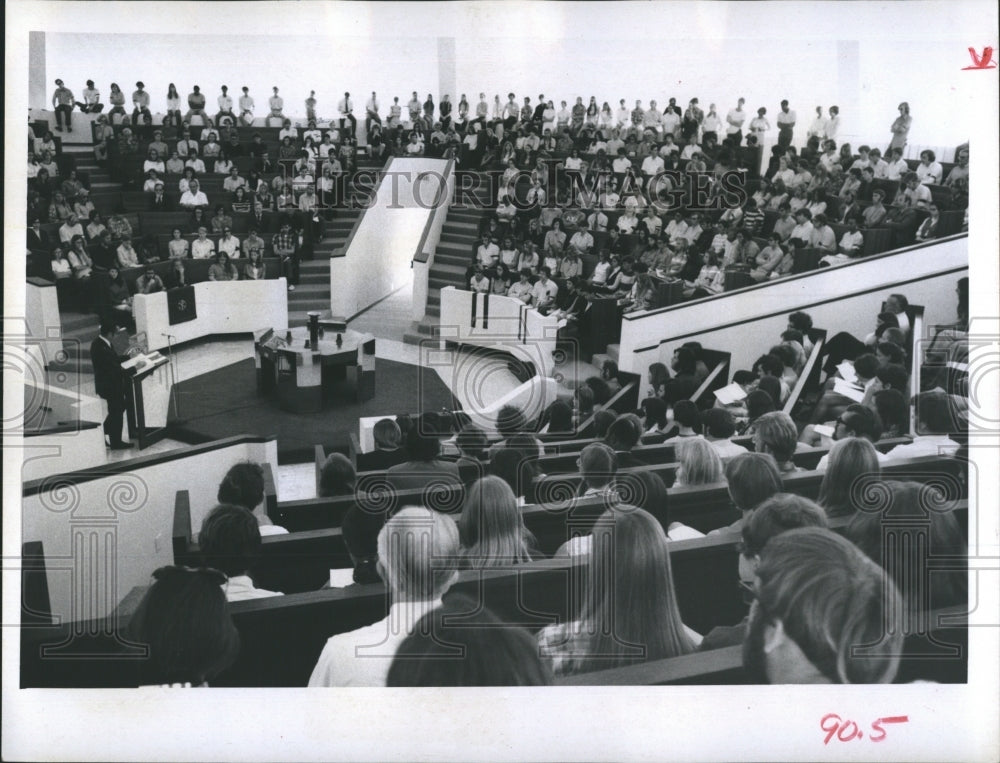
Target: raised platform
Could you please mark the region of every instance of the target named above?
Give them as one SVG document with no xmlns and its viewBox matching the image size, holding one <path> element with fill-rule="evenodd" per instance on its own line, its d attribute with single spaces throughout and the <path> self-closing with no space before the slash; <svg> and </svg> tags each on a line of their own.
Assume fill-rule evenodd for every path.
<svg viewBox="0 0 1000 763">
<path fill-rule="evenodd" d="M 169 436 L 192 444 L 210 441 L 238 434 L 277 435 L 279 463 L 297 463 L 313 460 L 315 444 L 323 445 L 326 450 L 347 453 L 350 432 L 355 431 L 360 417 L 460 408 L 460 404 L 434 371 L 409 364 L 376 358 L 376 386 L 374 398 L 362 403 L 343 401 L 342 405 L 313 414 L 297 414 L 282 412 L 275 402 L 258 393 L 254 359 L 249 359 L 225 366 L 177 384 L 178 413 L 168 420 Z"/>
</svg>

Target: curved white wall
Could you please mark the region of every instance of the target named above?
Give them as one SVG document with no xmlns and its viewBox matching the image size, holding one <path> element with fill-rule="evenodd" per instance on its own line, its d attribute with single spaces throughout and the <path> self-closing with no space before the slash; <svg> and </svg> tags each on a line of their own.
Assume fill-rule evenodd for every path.
<svg viewBox="0 0 1000 763">
<path fill-rule="evenodd" d="M 828 330 L 830 336 L 841 330 L 862 337 L 871 332 L 882 301 L 891 292 L 903 293 L 911 303 L 925 306 L 925 326 L 955 321 L 955 285 L 958 279 L 968 275 L 968 237 L 959 235 L 935 244 L 913 248 L 890 255 L 753 288 L 727 296 L 672 308 L 623 322 L 619 364 L 620 369 L 642 374 L 651 362 L 669 362 L 673 349 L 686 341 L 700 341 L 705 348 L 732 352 L 731 370 L 750 367 L 755 359 L 779 341 L 790 313 L 803 309 L 813 317 L 814 326 Z"/>
</svg>

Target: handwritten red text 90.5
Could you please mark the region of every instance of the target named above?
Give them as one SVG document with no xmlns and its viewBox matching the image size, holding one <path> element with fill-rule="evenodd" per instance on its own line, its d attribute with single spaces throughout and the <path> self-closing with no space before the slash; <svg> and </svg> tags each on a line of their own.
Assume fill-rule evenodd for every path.
<svg viewBox="0 0 1000 763">
<path fill-rule="evenodd" d="M 835 713 L 830 713 L 822 717 L 820 724 L 821 728 L 826 734 L 823 745 L 829 744 L 834 739 L 845 742 L 867 738 L 873 742 L 881 742 L 887 738 L 887 731 L 883 725 L 908 723 L 908 716 L 892 716 L 879 718 L 871 723 L 871 730 L 866 734 L 854 720 L 845 720 Z"/>
</svg>

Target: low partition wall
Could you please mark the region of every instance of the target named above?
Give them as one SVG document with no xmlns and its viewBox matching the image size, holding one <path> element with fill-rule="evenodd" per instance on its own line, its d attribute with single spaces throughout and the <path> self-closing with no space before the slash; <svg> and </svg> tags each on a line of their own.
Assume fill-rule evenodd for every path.
<svg viewBox="0 0 1000 763">
<path fill-rule="evenodd" d="M 539 374 L 546 377 L 551 376 L 554 366 L 553 354 L 556 348 L 558 325 L 557 319 L 550 315 L 546 316 L 517 299 L 500 295 L 476 293 L 447 286 L 441 290 L 440 338 L 448 342 L 471 345 L 506 352 L 519 361 L 532 364 Z"/>
<path fill-rule="evenodd" d="M 236 463 L 245 460 L 269 464 L 275 474 L 277 467 L 277 444 L 275 438 L 245 435 L 77 471 L 60 473 L 24 483 L 22 502 L 22 541 L 40 541 L 43 545 L 52 613 L 56 622 L 86 620 L 108 615 L 131 588 L 148 584 L 150 575 L 157 567 L 173 563 L 171 543 L 175 493 L 179 488 L 190 491 L 192 527 L 198 528 L 207 513 L 217 504 L 216 491 L 227 470 Z"/>
<path fill-rule="evenodd" d="M 159 350 L 168 347 L 167 334 L 172 335 L 172 343 L 177 344 L 216 334 L 230 334 L 249 333 L 259 329 L 273 328 L 277 330 L 288 328 L 287 281 L 283 278 L 271 280 L 256 280 L 195 283 L 189 290 L 177 289 L 148 295 L 138 294 L 134 296 L 134 309 L 137 331 L 146 334 L 149 350 Z M 171 304 L 174 312 L 188 312 L 192 306 L 188 304 L 178 306 L 177 301 L 193 299 L 196 318 L 171 324 Z"/>
<path fill-rule="evenodd" d="M 778 342 L 787 325 L 788 314 L 803 310 L 811 316 L 815 327 L 828 330 L 828 338 L 843 330 L 861 338 L 872 332 L 883 301 L 890 293 L 903 293 L 911 303 L 925 306 L 924 323 L 928 326 L 953 322 L 956 318 L 955 283 L 969 272 L 968 235 L 963 233 L 850 263 L 750 287 L 724 295 L 651 311 L 625 315 L 622 324 L 619 364 L 621 370 L 643 374 L 652 362 L 669 362 L 674 350 L 686 341 L 700 341 L 705 347 L 724 348 L 732 353 L 731 369 L 750 369 L 754 360 Z"/>
</svg>

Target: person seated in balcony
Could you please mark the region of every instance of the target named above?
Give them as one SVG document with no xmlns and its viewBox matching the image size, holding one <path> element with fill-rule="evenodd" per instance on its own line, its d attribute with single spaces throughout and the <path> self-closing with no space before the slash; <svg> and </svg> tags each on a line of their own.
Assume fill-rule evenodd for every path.
<svg viewBox="0 0 1000 763">
<path fill-rule="evenodd" d="M 193 92 L 188 95 L 187 100 L 189 109 L 184 116 L 184 123 L 190 123 L 192 116 L 196 115 L 201 117 L 205 126 L 208 127 L 212 125 L 212 121 L 205 111 L 206 99 L 199 86 L 195 85 L 193 88 Z"/>
<path fill-rule="evenodd" d="M 476 293 L 489 293 L 491 290 L 491 281 L 481 264 L 477 263 L 474 267 L 474 272 L 469 282 L 469 286 L 470 290 Z"/>
<path fill-rule="evenodd" d="M 153 267 L 147 266 L 143 274 L 136 280 L 136 294 L 152 294 L 164 290 L 164 285 L 162 280 Z"/>
<path fill-rule="evenodd" d="M 152 194 L 155 192 L 157 185 L 162 187 L 163 183 L 156 169 L 153 169 L 148 170 L 146 178 L 143 185 L 143 191 L 148 194 Z"/>
<path fill-rule="evenodd" d="M 239 258 L 241 251 L 240 244 L 240 240 L 236 237 L 232 235 L 231 225 L 225 225 L 222 230 L 222 234 L 218 242 L 217 250 L 220 254 L 225 253 L 231 258 Z"/>
<path fill-rule="evenodd" d="M 131 239 L 126 239 L 122 241 L 117 250 L 117 265 L 122 269 L 136 268 L 140 264 L 138 255 L 133 247 Z"/>
<path fill-rule="evenodd" d="M 864 244 L 864 238 L 862 233 L 859 229 L 857 220 L 853 218 L 848 221 L 848 231 L 843 234 L 839 243 L 837 254 L 826 254 L 820 261 L 820 265 L 833 265 L 842 264 L 857 258 L 863 254 Z"/>
<path fill-rule="evenodd" d="M 215 208 L 213 217 L 210 222 L 211 232 L 215 234 L 221 234 L 225 228 L 232 226 L 232 218 L 227 214 L 224 205 L 218 204 Z"/>
<path fill-rule="evenodd" d="M 170 241 L 168 243 L 168 253 L 169 259 L 185 259 L 189 256 L 190 244 L 187 240 L 183 238 L 180 228 L 174 228 L 172 232 Z"/>
<path fill-rule="evenodd" d="M 928 207 L 929 215 L 920 225 L 916 232 L 916 241 L 920 242 L 936 238 L 939 235 L 938 230 L 940 219 L 940 211 L 936 204 L 931 203 Z"/>
<path fill-rule="evenodd" d="M 932 184 L 937 185 L 941 183 L 943 175 L 943 169 L 941 164 L 936 161 L 936 157 L 933 151 L 929 150 L 924 150 L 920 152 L 920 162 L 916 168 L 915 172 L 921 184 L 926 185 Z"/>
<path fill-rule="evenodd" d="M 170 155 L 165 164 L 166 173 L 176 175 L 183 174 L 185 166 L 184 160 L 180 157 L 179 153 L 175 150 Z"/>
<path fill-rule="evenodd" d="M 117 266 L 112 266 L 108 271 L 103 285 L 102 296 L 102 304 L 122 325 L 133 326 L 133 298 L 128 285 Z"/>
<path fill-rule="evenodd" d="M 551 280 L 552 273 L 550 268 L 544 266 L 538 270 L 538 279 L 532 287 L 531 298 L 531 306 L 543 314 L 547 314 L 555 307 L 555 299 L 559 291 L 558 286 L 555 282 Z"/>
<path fill-rule="evenodd" d="M 85 287 L 82 293 L 89 294 L 89 286 L 93 271 L 94 263 L 88 252 L 83 237 L 74 237 L 66 256 L 74 279 Z"/>
<path fill-rule="evenodd" d="M 52 195 L 52 200 L 49 206 L 47 222 L 54 223 L 62 223 L 76 216 L 72 204 L 68 202 L 61 191 L 55 191 Z"/>
<path fill-rule="evenodd" d="M 704 264 L 694 280 L 685 282 L 684 294 L 687 298 L 696 299 L 724 292 L 725 272 L 720 265 L 719 255 L 713 251 L 708 251 L 705 256 Z"/>
<path fill-rule="evenodd" d="M 209 259 L 214 257 L 216 253 L 215 245 L 213 241 L 208 238 L 208 232 L 206 227 L 202 226 L 197 229 L 197 238 L 191 244 L 192 257 L 196 259 Z"/>
<path fill-rule="evenodd" d="M 215 261 L 210 267 L 208 273 L 208 279 L 211 281 L 234 281 L 239 280 L 239 274 L 234 264 L 230 262 L 229 254 L 221 250 L 216 256 Z"/>
</svg>

